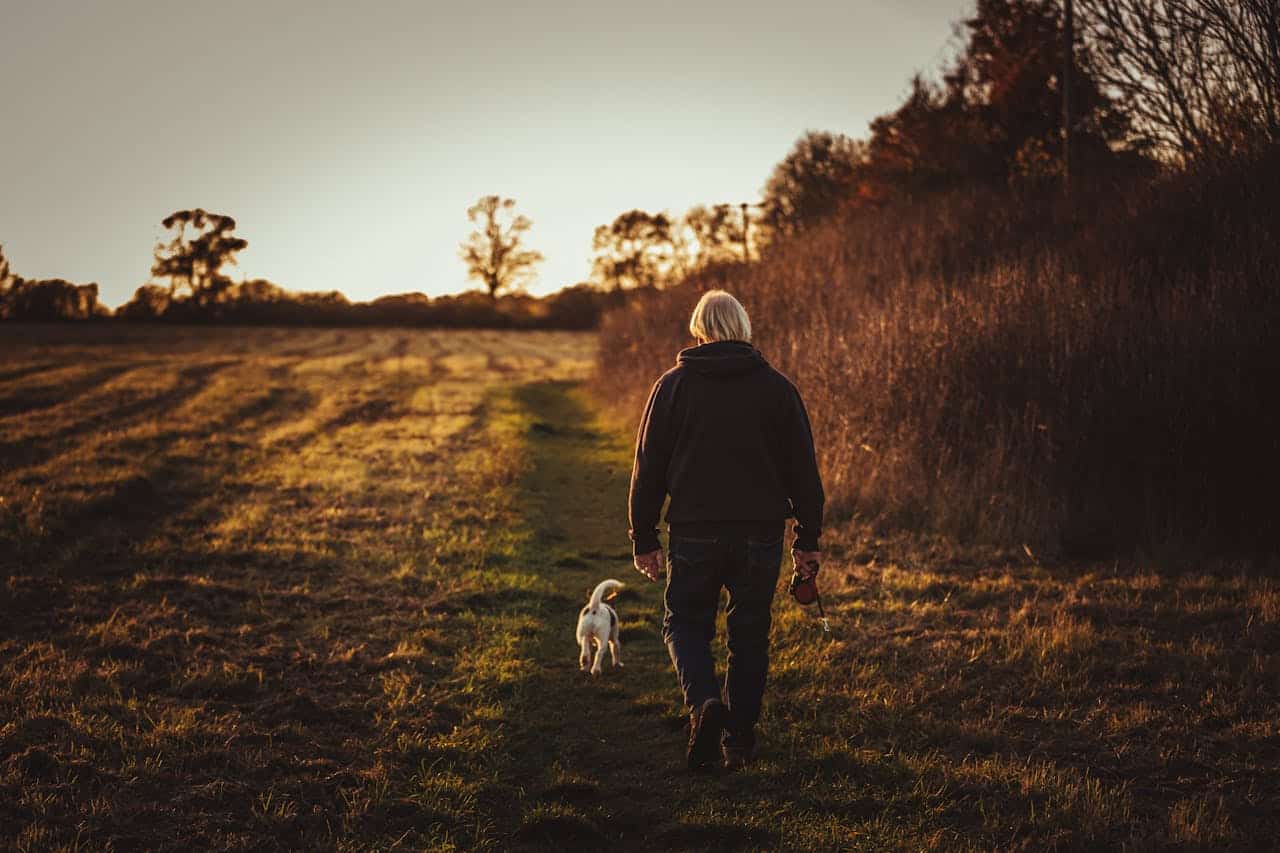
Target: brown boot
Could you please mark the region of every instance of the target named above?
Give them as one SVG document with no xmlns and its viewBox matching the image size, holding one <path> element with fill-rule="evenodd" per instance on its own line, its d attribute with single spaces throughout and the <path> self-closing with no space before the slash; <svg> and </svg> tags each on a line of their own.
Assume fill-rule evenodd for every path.
<svg viewBox="0 0 1280 853">
<path fill-rule="evenodd" d="M 719 698 L 712 698 L 703 703 L 701 707 L 691 712 L 689 745 L 687 751 L 688 766 L 690 770 L 697 770 L 715 763 L 717 749 L 727 716 L 727 710 Z"/>
</svg>

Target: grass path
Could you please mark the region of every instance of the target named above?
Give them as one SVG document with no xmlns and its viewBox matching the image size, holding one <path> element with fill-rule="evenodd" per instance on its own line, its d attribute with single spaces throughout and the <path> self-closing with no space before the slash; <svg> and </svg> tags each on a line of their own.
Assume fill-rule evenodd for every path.
<svg viewBox="0 0 1280 853">
<path fill-rule="evenodd" d="M 501 754 L 488 768 L 494 785 L 479 796 L 491 807 L 492 831 L 459 839 L 469 846 L 491 842 L 494 849 L 551 849 L 606 843 L 619 850 L 846 849 L 855 842 L 849 822 L 866 823 L 869 802 L 850 793 L 840 772 L 850 767 L 843 757 L 805 755 L 792 736 L 765 744 L 759 764 L 739 774 L 689 774 L 683 764 L 686 718 L 660 632 L 661 584 L 650 584 L 632 570 L 624 513 L 631 453 L 630 440 L 598 422 L 581 389 L 558 382 L 517 387 L 505 400 L 506 412 L 497 425 L 499 432 L 523 440 L 526 459 L 516 501 L 524 526 L 512 562 L 529 572 L 513 574 L 508 606 L 492 616 L 493 633 L 479 666 L 491 675 L 488 687 L 500 703 L 491 747 Z M 573 632 L 577 611 L 595 584 L 610 576 L 628 585 L 618 599 L 624 666 L 593 679 L 579 671 Z M 862 845 L 873 849 L 888 839 L 864 828 Z M 830 777 L 825 786 L 815 786 L 815 774 Z M 471 767 L 467 778 L 484 778 Z M 513 675 L 512 655 L 520 659 Z"/>
<path fill-rule="evenodd" d="M 541 593 L 529 613 L 532 630 L 525 644 L 529 670 L 516 691 L 505 736 L 513 774 L 521 780 L 514 840 L 530 846 L 609 841 L 622 849 L 738 847 L 746 841 L 775 847 L 775 833 L 733 820 L 733 786 L 706 776 L 690 777 L 683 768 L 684 718 L 666 650 L 660 639 L 661 585 L 649 584 L 631 569 L 624 505 L 630 469 L 630 444 L 595 421 L 579 390 L 567 385 L 545 384 L 520 387 L 512 397 L 528 445 L 528 466 L 522 479 L 519 503 L 531 528 L 529 555 L 536 561 Z M 577 611 L 594 585 L 609 576 L 628 585 L 615 603 L 620 611 L 623 669 L 608 667 L 597 680 L 579 672 L 573 632 Z"/>
</svg>

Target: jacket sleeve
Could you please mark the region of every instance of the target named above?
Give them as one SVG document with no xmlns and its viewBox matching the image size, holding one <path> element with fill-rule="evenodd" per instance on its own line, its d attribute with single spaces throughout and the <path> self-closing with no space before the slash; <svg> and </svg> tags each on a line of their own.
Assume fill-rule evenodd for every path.
<svg viewBox="0 0 1280 853">
<path fill-rule="evenodd" d="M 794 386 L 788 383 L 789 399 L 784 419 L 783 438 L 785 450 L 785 484 L 796 521 L 795 528 L 796 538 L 794 546 L 797 550 L 819 551 L 818 541 L 821 534 L 825 497 L 818 467 L 810 422 L 803 401 Z"/>
<path fill-rule="evenodd" d="M 645 554 L 661 548 L 657 527 L 663 503 L 666 497 L 667 472 L 671 450 L 671 411 L 670 394 L 672 382 L 666 375 L 656 382 L 651 390 L 637 435 L 635 455 L 629 495 L 629 523 L 634 555 Z"/>
</svg>

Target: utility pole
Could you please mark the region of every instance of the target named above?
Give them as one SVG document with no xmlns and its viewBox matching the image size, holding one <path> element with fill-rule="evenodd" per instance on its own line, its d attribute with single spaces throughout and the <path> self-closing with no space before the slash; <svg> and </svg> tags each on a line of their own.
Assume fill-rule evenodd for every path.
<svg viewBox="0 0 1280 853">
<path fill-rule="evenodd" d="M 739 204 L 742 216 L 742 223 L 743 259 L 744 263 L 750 262 L 750 252 L 749 233 L 751 221 L 749 214 L 749 208 L 764 208 L 765 205 L 761 203 L 744 203 Z"/>
<path fill-rule="evenodd" d="M 749 233 L 751 221 L 749 214 L 749 208 L 763 208 L 764 204 L 743 202 L 736 205 L 740 209 L 742 218 L 742 241 L 743 263 L 750 262 L 750 248 Z M 723 211 L 731 209 L 735 205 L 725 204 L 717 204 L 713 206 L 718 210 Z"/>
<path fill-rule="evenodd" d="M 1064 56 L 1062 80 L 1062 154 L 1064 194 L 1069 198 L 1071 189 L 1072 170 L 1071 166 L 1072 128 L 1071 88 L 1074 66 L 1074 19 L 1073 0 L 1064 0 L 1063 41 Z"/>
</svg>

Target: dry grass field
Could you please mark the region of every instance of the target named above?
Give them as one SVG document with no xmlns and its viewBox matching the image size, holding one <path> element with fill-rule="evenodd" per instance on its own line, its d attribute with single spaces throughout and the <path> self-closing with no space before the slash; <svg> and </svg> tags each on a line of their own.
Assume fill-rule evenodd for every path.
<svg viewBox="0 0 1280 853">
<path fill-rule="evenodd" d="M 395 850 L 623 849 L 1202 849 L 1271 847 L 1279 835 L 1280 585 L 1242 570 L 1170 573 L 1155 565 L 1042 566 L 1034 556 L 885 541 L 853 527 L 833 530 L 823 577 L 833 634 L 780 594 L 776 605 L 774 677 L 765 708 L 762 760 L 743 774 L 690 776 L 682 770 L 683 718 L 659 633 L 659 591 L 629 569 L 625 500 L 631 441 L 576 384 L 590 372 L 595 342 L 587 335 L 528 333 L 7 326 L 0 343 L 0 846 L 24 850 L 153 848 Z M 591 585 L 610 575 L 630 583 L 620 600 L 625 668 L 589 682 L 577 669 L 572 623 Z"/>
</svg>

